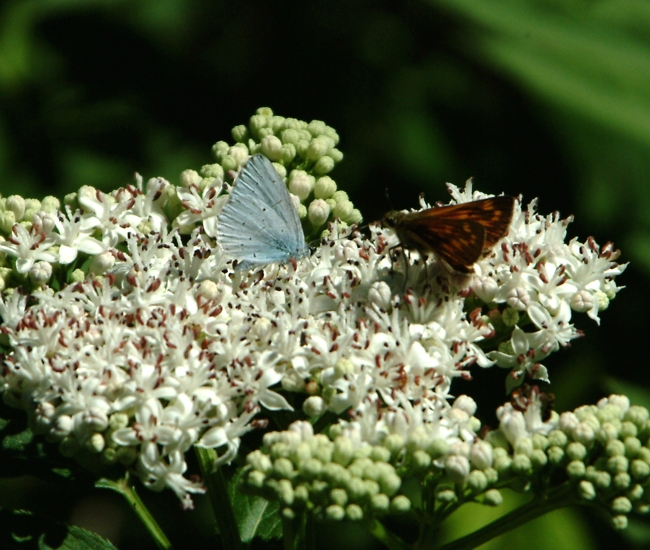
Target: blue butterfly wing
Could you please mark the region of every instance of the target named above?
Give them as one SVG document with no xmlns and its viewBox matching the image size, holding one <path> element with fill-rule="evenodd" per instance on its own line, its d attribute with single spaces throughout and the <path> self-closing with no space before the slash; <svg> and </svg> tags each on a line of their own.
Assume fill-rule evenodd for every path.
<svg viewBox="0 0 650 550">
<path fill-rule="evenodd" d="M 247 161 L 233 186 L 230 196 L 219 217 L 217 226 L 218 238 L 225 253 L 239 261 L 238 268 L 244 269 L 276 262 L 285 262 L 292 258 L 299 259 L 309 254 L 309 248 L 306 243 L 299 217 L 285 183 L 267 158 L 261 155 L 256 155 Z"/>
</svg>

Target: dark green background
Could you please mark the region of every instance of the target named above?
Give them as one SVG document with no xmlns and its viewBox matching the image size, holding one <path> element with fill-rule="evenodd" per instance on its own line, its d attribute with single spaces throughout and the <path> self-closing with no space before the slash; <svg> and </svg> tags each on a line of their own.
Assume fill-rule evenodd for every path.
<svg viewBox="0 0 650 550">
<path fill-rule="evenodd" d="M 627 287 L 603 314 L 600 328 L 585 316 L 574 317 L 587 336 L 547 360 L 559 411 L 592 402 L 613 391 L 624 391 L 643 404 L 650 373 L 645 352 L 650 266 L 650 3 L 638 0 L 582 1 L 483 0 L 302 2 L 167 0 L 17 0 L 0 6 L 0 192 L 40 198 L 48 193 L 61 197 L 85 184 L 108 190 L 132 181 L 135 170 L 145 177 L 162 176 L 177 184 L 179 172 L 211 162 L 210 146 L 218 140 L 231 140 L 230 128 L 247 121 L 258 106 L 270 106 L 278 115 L 325 121 L 339 132 L 345 159 L 332 175 L 369 220 L 378 219 L 389 207 L 384 190 L 388 188 L 394 208 L 414 207 L 422 190 L 429 201 L 446 200 L 445 180 L 461 185 L 471 175 L 480 191 L 539 197 L 541 213 L 576 214 L 568 235 L 616 242 L 630 266 L 619 282 Z M 90 526 L 79 514 L 87 510 L 120 548 L 148 547 L 149 543 L 118 498 L 64 485 L 57 488 L 24 482 L 6 487 L 0 504 L 34 509 Z M 593 513 L 575 521 L 556 515 L 525 527 L 497 547 L 558 548 L 632 547 L 643 538 L 643 527 L 612 535 L 605 517 Z M 171 492 L 155 495 L 142 491 L 169 519 L 165 525 L 176 544 L 211 535 L 198 527 L 206 518 L 200 497 L 194 514 L 180 513 Z M 493 410 L 503 399 L 503 372 L 495 368 L 476 373 L 475 383 L 459 389 L 480 399 L 484 423 L 494 424 Z M 332 547 L 334 528 L 328 528 L 323 548 Z M 560 530 L 559 540 L 545 538 Z M 467 515 L 459 523 L 471 528 Z"/>
</svg>

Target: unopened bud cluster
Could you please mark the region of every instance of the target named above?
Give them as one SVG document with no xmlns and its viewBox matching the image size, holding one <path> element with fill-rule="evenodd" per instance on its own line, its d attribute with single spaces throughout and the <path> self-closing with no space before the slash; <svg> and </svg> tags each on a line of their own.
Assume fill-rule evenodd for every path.
<svg viewBox="0 0 650 550">
<path fill-rule="evenodd" d="M 248 488 L 270 500 L 277 500 L 280 504 L 283 516 L 290 519 L 300 512 L 309 511 L 319 518 L 333 520 L 360 520 L 364 518 L 409 511 L 411 503 L 406 496 L 399 494 L 401 480 L 390 460 L 391 452 L 383 445 L 355 444 L 351 439 L 342 435 L 333 440 L 322 434 L 314 434 L 311 424 L 307 422 L 294 422 L 286 432 L 269 432 L 264 438 L 265 452 L 257 450 L 247 456 L 248 470 L 245 480 Z"/>
<path fill-rule="evenodd" d="M 497 507 L 503 501 L 499 488 L 506 487 L 518 491 L 545 490 L 564 484 L 575 487 L 573 503 L 595 504 L 609 512 L 616 528 L 626 528 L 628 513 L 648 513 L 650 506 L 647 489 L 650 484 L 650 414 L 646 408 L 630 405 L 626 397 L 613 395 L 593 406 L 584 406 L 561 415 L 552 414 L 543 422 L 534 398 L 528 411 L 517 411 L 508 404 L 500 409 L 501 426 L 482 440 L 464 441 L 425 436 L 425 431 L 416 432 L 405 438 L 396 434 L 387 435 L 379 445 L 364 444 L 353 430 L 336 425 L 331 428 L 329 436 L 314 434 L 311 425 L 305 422 L 295 422 L 286 432 L 273 432 L 266 435 L 264 448 L 248 455 L 247 487 L 270 500 L 279 501 L 285 517 L 292 517 L 299 511 L 310 511 L 318 517 L 338 520 L 367 518 L 408 511 L 411 501 L 398 491 L 407 478 L 416 478 L 420 487 L 430 486 L 437 502 L 436 509 L 444 509 L 449 503 L 474 502 Z"/>
<path fill-rule="evenodd" d="M 196 183 L 204 187 L 210 179 L 227 177 L 229 172 L 239 170 L 251 154 L 262 154 L 271 160 L 282 178 L 286 180 L 289 191 L 300 200 L 299 212 L 308 238 L 315 236 L 327 222 L 336 218 L 349 225 L 360 222 L 362 218 L 360 211 L 356 209 L 345 192 L 337 189 L 337 183 L 328 175 L 343 157 L 342 152 L 336 148 L 340 138 L 333 128 L 318 120 L 306 121 L 274 115 L 270 108 L 259 108 L 251 118 L 248 125 L 238 125 L 231 132 L 236 142 L 233 146 L 224 141 L 217 142 L 212 148 L 218 163 L 202 167 L 200 175 L 196 174 Z"/>
</svg>

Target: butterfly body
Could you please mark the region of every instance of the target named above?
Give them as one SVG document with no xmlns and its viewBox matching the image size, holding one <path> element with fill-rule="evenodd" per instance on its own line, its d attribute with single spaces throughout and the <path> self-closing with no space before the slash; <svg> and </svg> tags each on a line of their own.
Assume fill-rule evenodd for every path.
<svg viewBox="0 0 650 550">
<path fill-rule="evenodd" d="M 248 269 L 276 262 L 286 262 L 292 259 L 300 259 L 310 254 L 310 249 L 306 242 L 299 217 L 286 185 L 269 160 L 261 155 L 255 155 L 249 159 L 243 167 L 233 186 L 230 197 L 219 216 L 217 224 L 217 237 L 224 252 L 229 256 L 238 260 L 237 269 Z"/>
<path fill-rule="evenodd" d="M 384 226 L 394 229 L 403 248 L 416 250 L 423 256 L 434 253 L 450 265 L 456 272 L 469 273 L 473 271 L 473 265 L 507 233 L 512 217 L 515 198 L 506 196 L 499 196 L 486 199 L 453 205 L 427 209 L 419 212 L 406 212 L 392 211 L 386 214 L 382 221 Z"/>
</svg>

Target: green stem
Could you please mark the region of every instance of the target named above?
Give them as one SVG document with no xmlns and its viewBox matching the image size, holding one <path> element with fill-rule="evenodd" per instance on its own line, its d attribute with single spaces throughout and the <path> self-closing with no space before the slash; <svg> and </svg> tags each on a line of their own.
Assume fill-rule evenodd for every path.
<svg viewBox="0 0 650 550">
<path fill-rule="evenodd" d="M 575 496 L 575 488 L 567 483 L 549 491 L 543 498 L 536 498 L 480 529 L 468 535 L 438 548 L 438 550 L 469 550 L 477 547 L 527 522 L 561 508 L 571 506 L 581 501 Z"/>
<path fill-rule="evenodd" d="M 228 491 L 227 483 L 221 468 L 214 468 L 217 457 L 215 450 L 195 447 L 196 452 L 214 515 L 223 548 L 230 550 L 241 550 L 243 547 L 237 523 Z"/>
<path fill-rule="evenodd" d="M 136 492 L 134 487 L 131 485 L 128 476 L 117 481 L 104 478 L 99 479 L 95 484 L 95 487 L 109 489 L 115 491 L 124 497 L 139 518 L 154 540 L 158 548 L 163 549 L 171 549 L 171 544 L 164 533 L 142 501 Z"/>
</svg>

